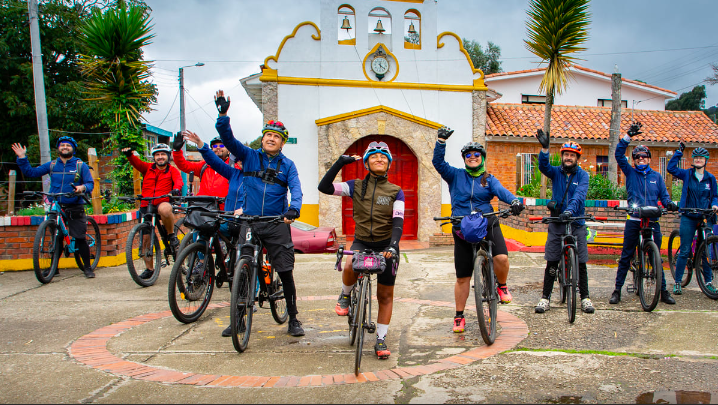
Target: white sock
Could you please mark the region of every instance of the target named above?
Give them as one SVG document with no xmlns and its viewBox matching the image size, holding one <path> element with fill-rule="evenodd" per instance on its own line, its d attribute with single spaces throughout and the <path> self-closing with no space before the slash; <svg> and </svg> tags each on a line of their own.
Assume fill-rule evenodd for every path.
<svg viewBox="0 0 718 405">
<path fill-rule="evenodd" d="M 344 295 L 350 295 L 354 287 L 353 285 L 348 286 L 346 285 L 342 285 L 342 291 Z"/>
<path fill-rule="evenodd" d="M 385 339 L 385 338 L 387 334 L 389 325 L 387 324 L 383 324 L 377 323 L 376 325 L 376 329 L 377 339 Z"/>
</svg>

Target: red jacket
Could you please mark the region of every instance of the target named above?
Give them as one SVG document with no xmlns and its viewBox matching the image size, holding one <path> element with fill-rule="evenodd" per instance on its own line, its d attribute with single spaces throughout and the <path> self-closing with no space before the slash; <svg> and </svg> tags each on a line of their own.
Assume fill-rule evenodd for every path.
<svg viewBox="0 0 718 405">
<path fill-rule="evenodd" d="M 168 164 L 164 170 L 158 169 L 155 164 L 142 161 L 138 156 L 133 153 L 127 158 L 131 165 L 143 175 L 142 188 L 142 197 L 151 197 L 169 194 L 174 189 L 181 189 L 183 185 L 180 171 L 176 168 Z M 168 198 L 154 199 L 152 205 L 158 205 L 163 202 L 169 202 Z M 145 207 L 149 205 L 149 201 L 141 201 L 141 207 Z"/>
<path fill-rule="evenodd" d="M 191 162 L 187 161 L 182 151 L 173 151 L 172 156 L 175 163 L 180 170 L 186 173 L 194 172 L 196 177 L 199 177 L 203 166 L 207 165 L 200 180 L 200 187 L 196 194 L 202 196 L 212 196 L 224 198 L 228 195 L 229 181 L 218 173 L 203 161 L 199 162 Z M 235 162 L 235 168 L 241 169 L 241 166 Z M 225 163 L 229 164 L 229 159 L 225 159 Z M 224 203 L 219 208 L 224 210 Z"/>
</svg>

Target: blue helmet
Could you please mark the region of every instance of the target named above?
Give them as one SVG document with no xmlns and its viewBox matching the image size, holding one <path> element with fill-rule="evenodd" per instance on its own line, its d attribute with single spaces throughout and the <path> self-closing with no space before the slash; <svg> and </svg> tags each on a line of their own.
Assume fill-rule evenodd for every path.
<svg viewBox="0 0 718 405">
<path fill-rule="evenodd" d="M 77 150 L 77 142 L 72 137 L 68 136 L 62 136 L 57 140 L 56 144 L 56 148 L 59 148 L 60 144 L 63 143 L 68 143 L 72 145 L 73 147 L 73 155 Z"/>
<path fill-rule="evenodd" d="M 708 150 L 702 147 L 698 147 L 692 151 L 692 158 L 699 157 L 704 157 L 706 160 L 710 158 Z"/>
<path fill-rule="evenodd" d="M 369 145 L 365 151 L 363 157 L 363 162 L 366 168 L 368 159 L 372 154 L 379 153 L 383 154 L 389 159 L 389 164 L 390 166 L 393 160 L 388 146 L 385 142 L 378 142 L 373 141 Z"/>
</svg>

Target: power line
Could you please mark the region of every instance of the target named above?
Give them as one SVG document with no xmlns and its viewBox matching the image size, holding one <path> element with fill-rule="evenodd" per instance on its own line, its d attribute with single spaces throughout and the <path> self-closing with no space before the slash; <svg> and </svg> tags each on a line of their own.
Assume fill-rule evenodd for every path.
<svg viewBox="0 0 718 405">
<path fill-rule="evenodd" d="M 164 122 L 167 118 L 170 112 L 171 112 L 175 102 L 176 102 L 177 98 L 179 94 L 179 88 L 172 103 L 166 115 L 162 121 L 156 126 L 159 127 L 164 123 Z"/>
</svg>

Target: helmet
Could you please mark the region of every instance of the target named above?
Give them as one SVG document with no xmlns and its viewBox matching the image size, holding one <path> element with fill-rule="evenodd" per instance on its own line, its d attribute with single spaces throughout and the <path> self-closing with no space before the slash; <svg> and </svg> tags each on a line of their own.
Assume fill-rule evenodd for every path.
<svg viewBox="0 0 718 405">
<path fill-rule="evenodd" d="M 61 142 L 62 143 L 70 143 L 73 147 L 73 153 L 76 152 L 77 148 L 77 142 L 72 137 L 68 136 L 62 136 L 57 140 L 56 144 L 56 148 L 58 148 Z"/>
<path fill-rule="evenodd" d="M 577 143 L 573 141 L 567 141 L 561 146 L 560 153 L 567 152 L 573 152 L 580 156 L 582 155 L 582 147 Z"/>
<path fill-rule="evenodd" d="M 700 157 L 704 157 L 705 159 L 709 159 L 709 154 L 708 150 L 702 147 L 700 147 L 693 150 L 692 155 L 693 158 Z"/>
<path fill-rule="evenodd" d="M 214 138 L 209 142 L 210 146 L 216 143 L 223 143 L 222 139 L 219 136 Z"/>
<path fill-rule="evenodd" d="M 288 140 L 288 136 L 289 132 L 288 131 L 282 122 L 278 121 L 271 120 L 263 127 L 262 132 L 263 136 L 267 132 L 271 131 L 272 132 L 276 132 L 280 134 L 285 142 Z"/>
<path fill-rule="evenodd" d="M 372 154 L 379 153 L 384 154 L 388 158 L 390 166 L 393 160 L 388 145 L 384 142 L 380 142 L 372 141 L 368 146 L 363 155 L 363 162 L 366 168 L 368 159 Z"/>
<path fill-rule="evenodd" d="M 461 152 L 462 157 L 464 156 L 466 152 L 473 151 L 477 151 L 482 154 L 483 159 L 485 159 L 487 154 L 486 150 L 482 144 L 475 142 L 469 142 L 462 147 Z"/>
<path fill-rule="evenodd" d="M 154 156 L 154 154 L 159 152 L 163 152 L 167 153 L 168 156 L 171 156 L 171 151 L 170 147 L 166 144 L 162 143 L 159 143 L 152 147 L 151 151 L 151 155 Z"/>
<path fill-rule="evenodd" d="M 632 157 L 635 161 L 639 155 L 643 154 L 647 154 L 648 158 L 652 157 L 650 149 L 644 145 L 640 145 L 636 147 L 635 147 L 632 152 Z"/>
</svg>

